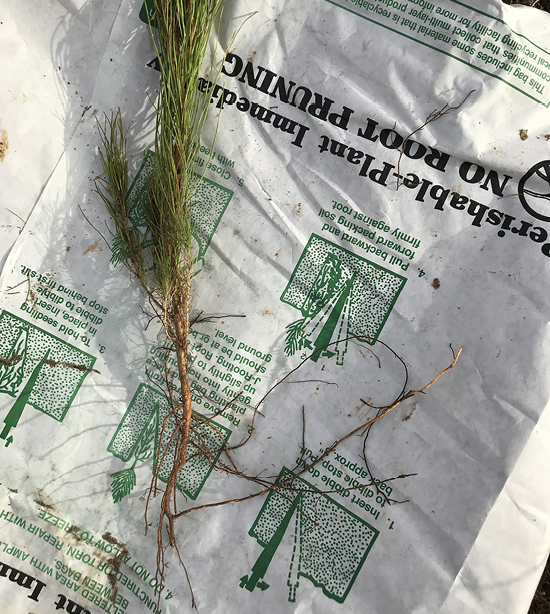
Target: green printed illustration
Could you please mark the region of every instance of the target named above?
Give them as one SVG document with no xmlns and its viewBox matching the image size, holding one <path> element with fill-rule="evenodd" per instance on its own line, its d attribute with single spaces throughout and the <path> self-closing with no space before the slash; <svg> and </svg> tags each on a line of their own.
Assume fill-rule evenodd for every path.
<svg viewBox="0 0 550 614">
<path fill-rule="evenodd" d="M 289 526 L 294 519 L 294 542 L 287 582 L 290 602 L 295 602 L 300 577 L 307 578 L 328 597 L 342 604 L 351 589 L 379 533 L 376 529 L 301 478 L 292 479 L 293 473 L 283 467 L 276 483 L 284 482 L 284 487 L 277 488 L 269 493 L 249 533 L 263 548 L 249 575 L 240 578 L 240 587 L 252 591 L 257 587 L 265 591 L 269 586 L 264 579 L 271 562 Z"/>
<path fill-rule="evenodd" d="M 312 351 L 320 350 L 311 357 L 315 362 L 322 356 L 330 358 L 336 355 L 337 365 L 343 365 L 349 342 L 344 339 L 353 336 L 359 336 L 356 340 L 373 345 L 378 337 L 398 297 L 406 282 L 406 278 L 367 260 L 317 235 L 312 234 L 281 297 L 281 301 L 287 303 L 300 310 L 303 317 L 287 326 L 285 353 L 290 356 L 305 348 Z M 342 340 L 329 348 L 327 344 Z"/>
<path fill-rule="evenodd" d="M 191 220 L 193 227 L 192 234 L 196 243 L 194 252 L 196 256 L 196 271 L 199 272 L 204 262 L 204 257 L 221 219 L 233 196 L 233 191 L 203 177 L 192 196 Z M 141 202 L 147 197 L 147 181 L 154 159 L 154 152 L 148 151 L 141 167 L 129 190 L 129 199 L 132 204 L 128 215 L 134 226 L 130 231 L 141 235 L 139 229 L 146 229 L 146 223 Z M 121 244 L 116 239 L 112 246 L 113 252 L 111 262 L 116 265 L 123 261 L 127 252 L 127 246 Z M 195 179 L 199 182 L 200 176 L 195 173 Z"/>
<path fill-rule="evenodd" d="M 139 13 L 139 19 L 145 24 L 149 25 L 149 20 L 154 14 L 155 10 L 153 0 L 144 0 L 144 1 Z M 156 20 L 152 18 L 151 23 L 152 27 L 156 27 Z"/>
<path fill-rule="evenodd" d="M 96 358 L 79 349 L 6 311 L 1 311 L 0 317 L 0 392 L 16 399 L 3 421 L 4 425 L 0 436 L 5 442 L 6 447 L 12 443 L 13 437 L 9 432 L 16 427 L 26 406 L 30 405 L 58 421 L 62 422 L 87 374 L 91 371 Z"/>
<path fill-rule="evenodd" d="M 112 496 L 115 503 L 119 502 L 132 491 L 136 484 L 135 467 L 153 456 L 153 468 L 160 458 L 159 479 L 166 483 L 173 465 L 176 444 L 172 437 L 177 426 L 175 418 L 171 415 L 169 402 L 164 394 L 148 385 L 141 383 L 134 395 L 106 450 L 126 463 L 132 461 L 132 466 L 112 474 Z M 232 431 L 216 422 L 206 419 L 200 414 L 194 411 L 191 427 L 192 433 L 187 455 L 188 460 L 178 476 L 178 488 L 192 499 L 196 499 L 209 476 Z"/>
</svg>

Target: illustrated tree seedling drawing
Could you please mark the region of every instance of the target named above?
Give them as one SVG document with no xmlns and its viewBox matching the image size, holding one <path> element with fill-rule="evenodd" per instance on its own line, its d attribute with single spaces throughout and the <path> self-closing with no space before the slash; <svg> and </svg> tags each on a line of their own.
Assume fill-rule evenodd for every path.
<svg viewBox="0 0 550 614">
<path fill-rule="evenodd" d="M 284 486 L 270 491 L 249 533 L 263 548 L 250 573 L 240 578 L 240 586 L 250 591 L 256 588 L 265 590 L 270 586 L 263 580 L 289 526 L 294 525 L 294 542 L 287 582 L 290 602 L 295 602 L 300 576 L 309 579 L 315 586 L 320 587 L 326 596 L 341 603 L 346 599 L 379 533 L 376 529 L 326 494 L 322 493 L 302 478 L 290 479 L 294 474 L 284 467 L 277 478 L 276 484 L 284 480 Z"/>
<path fill-rule="evenodd" d="M 300 310 L 303 317 L 287 326 L 285 353 L 290 356 L 301 350 L 320 350 L 314 353 L 312 360 L 317 361 L 321 357 L 331 358 L 336 356 L 337 365 L 343 365 L 349 342 L 337 343 L 329 349 L 323 349 L 332 342 L 352 336 L 359 336 L 358 340 L 371 345 L 375 343 L 396 301 L 406 282 L 406 278 L 367 260 L 317 235 L 312 234 L 281 297 L 281 301 L 287 303 Z"/>
<path fill-rule="evenodd" d="M 198 184 L 193 197 L 194 203 L 190 211 L 192 234 L 194 241 L 193 249 L 196 256 L 195 275 L 201 270 L 204 263 L 204 257 L 216 230 L 233 196 L 233 191 L 212 181 L 194 173 L 195 180 Z M 146 229 L 147 224 L 142 204 L 147 197 L 147 181 L 153 169 L 154 161 L 154 152 L 148 150 L 140 169 L 129 190 L 128 197 L 130 204 L 129 215 L 135 238 L 139 237 L 136 229 Z M 124 261 L 128 256 L 128 246 L 120 236 L 116 235 L 113 241 L 111 262 L 116 265 Z M 147 251 L 153 247 L 152 241 L 145 238 L 142 242 L 142 248 Z M 154 258 L 150 260 L 154 265 Z"/>
<path fill-rule="evenodd" d="M 6 311 L 0 313 L 0 355 L 10 358 L 0 363 L 0 392 L 16 399 L 3 421 L 4 425 L 0 436 L 5 442 L 6 447 L 14 441 L 10 431 L 17 426 L 26 406 L 29 405 L 60 422 L 64 419 L 81 385 L 95 363 L 96 358 L 32 324 Z"/>
<path fill-rule="evenodd" d="M 167 481 L 174 463 L 175 443 L 169 439 L 177 426 L 173 417 L 168 399 L 159 391 L 142 382 L 134 395 L 106 450 L 126 463 L 132 462 L 131 466 L 112 474 L 112 496 L 115 503 L 119 502 L 132 491 L 136 484 L 135 466 L 139 463 L 143 463 L 153 456 L 153 467 L 157 467 L 158 476 L 163 482 Z M 188 450 L 188 461 L 178 475 L 177 487 L 193 500 L 197 498 L 222 450 L 220 434 L 226 442 L 233 431 L 213 421 L 206 421 L 202 415 L 194 412 L 192 423 L 192 435 Z M 206 448 L 208 453 L 203 453 Z"/>
</svg>

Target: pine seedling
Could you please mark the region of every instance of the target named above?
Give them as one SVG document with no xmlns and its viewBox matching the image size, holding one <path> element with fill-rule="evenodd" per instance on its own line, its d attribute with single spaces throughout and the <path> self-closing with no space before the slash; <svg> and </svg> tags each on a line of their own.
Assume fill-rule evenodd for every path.
<svg viewBox="0 0 550 614">
<path fill-rule="evenodd" d="M 168 342 L 168 350 L 176 354 L 181 397 L 174 398 L 168 385 L 169 415 L 166 419 L 157 418 L 144 433 L 140 446 L 135 450 L 133 466 L 113 474 L 113 499 L 119 501 L 132 491 L 136 484 L 135 465 L 153 455 L 155 459 L 153 477 L 149 496 L 156 494 L 162 464 L 169 456 L 171 469 L 163 492 L 157 529 L 157 584 L 163 583 L 165 569 L 163 541 L 165 522 L 170 546 L 176 547 L 175 520 L 193 512 L 246 501 L 274 493 L 291 503 L 306 520 L 312 516 L 301 510 L 303 494 L 313 492 L 308 484 L 301 486 L 298 480 L 354 436 L 369 432 L 370 426 L 412 396 L 423 393 L 442 375 L 455 366 L 460 350 L 451 364 L 420 390 L 407 390 L 408 373 L 406 363 L 384 343 L 376 339 L 402 362 L 406 375 L 403 389 L 391 405 L 381 407 L 375 417 L 366 418 L 324 449 L 321 454 L 292 468 L 285 477 L 248 474 L 233 458 L 233 451 L 245 445 L 255 431 L 254 421 L 259 407 L 274 390 L 310 359 L 317 360 L 323 350 L 342 342 L 363 339 L 368 335 L 354 335 L 319 347 L 271 387 L 255 406 L 248 436 L 232 448 L 227 445 L 222 432 L 209 420 L 198 415 L 193 420 L 191 392 L 188 370 L 188 340 L 192 294 L 192 283 L 197 255 L 194 251 L 192 213 L 197 188 L 201 180 L 196 178 L 194 167 L 210 103 L 211 92 L 202 95 L 198 88 L 199 72 L 204 60 L 212 28 L 223 8 L 224 0 L 147 0 L 151 32 L 157 53 L 160 72 L 159 96 L 156 105 L 155 155 L 148 169 L 145 190 L 130 197 L 128 189 L 128 170 L 125 133 L 120 111 L 109 118 L 99 127 L 102 146 L 100 153 L 105 177 L 97 183 L 97 190 L 114 222 L 113 253 L 116 262 L 124 264 L 138 280 L 151 306 L 161 320 Z M 200 455 L 219 470 L 248 481 L 257 487 L 256 491 L 239 497 L 205 503 L 177 510 L 176 501 L 178 474 L 194 455 Z M 305 319 L 300 319 L 288 328 L 285 352 L 291 356 L 304 346 L 303 333 Z M 219 441 L 219 450 L 210 444 L 193 422 L 208 425 Z M 252 575 L 240 578 L 248 590 L 259 584 L 254 569 Z M 137 206 L 140 211 L 140 226 L 132 222 L 132 211 Z M 305 407 L 303 407 L 302 451 L 305 449 Z M 216 82 L 217 75 L 212 60 L 210 81 Z M 344 488 L 347 492 L 375 483 Z M 315 491 L 319 497 L 336 491 Z M 149 452 L 154 439 L 156 453 Z M 225 407 L 239 398 L 240 392 Z M 297 584 L 292 584 L 293 598 Z M 195 429 L 196 439 L 190 439 Z"/>
<path fill-rule="evenodd" d="M 155 155 L 148 175 L 146 189 L 139 203 L 146 225 L 146 230 L 133 225 L 130 214 L 134 204 L 128 193 L 128 170 L 125 133 L 120 111 L 109 118 L 99 127 L 102 146 L 100 153 L 105 177 L 97 183 L 97 190 L 115 224 L 114 239 L 117 260 L 123 263 L 139 281 L 151 305 L 161 320 L 166 335 L 176 356 L 181 393 L 181 399 L 173 399 L 171 419 L 175 418 L 176 432 L 160 431 L 160 438 L 175 446 L 174 463 L 163 494 L 158 529 L 159 553 L 163 553 L 163 526 L 166 519 L 170 546 L 175 546 L 174 515 L 178 472 L 185 466 L 191 433 L 192 407 L 188 365 L 188 339 L 192 294 L 192 281 L 196 259 L 192 239 L 193 227 L 191 213 L 194 204 L 193 196 L 200 180 L 194 173 L 194 165 L 209 107 L 210 96 L 199 92 L 198 83 L 212 28 L 223 9 L 224 0 L 148 0 L 150 28 L 159 61 L 160 75 L 159 93 L 156 105 Z M 152 485 L 155 494 L 160 463 L 156 464 Z M 213 62 L 209 71 L 214 72 Z"/>
</svg>

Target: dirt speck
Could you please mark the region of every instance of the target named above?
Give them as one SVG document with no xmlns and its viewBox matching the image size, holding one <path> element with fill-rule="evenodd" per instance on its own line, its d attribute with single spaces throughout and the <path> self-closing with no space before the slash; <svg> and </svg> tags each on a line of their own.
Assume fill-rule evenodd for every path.
<svg viewBox="0 0 550 614">
<path fill-rule="evenodd" d="M 102 251 L 102 249 L 99 245 L 100 240 L 98 239 L 84 251 L 82 255 L 85 255 L 90 252 L 95 252 Z"/>
<path fill-rule="evenodd" d="M 19 354 L 14 353 L 8 358 L 6 358 L 0 357 L 0 366 L 11 367 L 19 362 L 24 359 L 23 355 L 19 355 Z"/>
<path fill-rule="evenodd" d="M 37 296 L 35 291 L 31 289 L 29 289 L 27 296 L 26 302 L 30 303 L 30 305 L 34 308 L 32 309 L 36 309 L 36 304 Z"/>
<path fill-rule="evenodd" d="M 271 316 L 273 315 L 273 311 L 269 310 L 270 309 L 266 309 L 262 311 L 262 316 Z"/>
<path fill-rule="evenodd" d="M 550 134 L 546 134 L 544 138 L 548 141 L 550 141 Z"/>
<path fill-rule="evenodd" d="M 526 129 L 520 129 L 519 131 L 519 135 L 521 140 L 524 141 L 528 139 L 528 130 Z"/>
<path fill-rule="evenodd" d="M 108 574 L 108 581 L 111 588 L 111 593 L 110 600 L 115 604 L 118 593 L 117 575 L 120 570 L 121 564 L 125 556 L 129 555 L 126 545 L 118 540 L 109 532 L 107 532 L 101 537 L 107 542 L 118 547 L 120 550 L 119 554 L 108 561 L 113 569 L 112 573 Z"/>
<path fill-rule="evenodd" d="M 300 201 L 298 204 L 293 207 L 295 208 L 293 208 L 298 218 L 302 216 L 302 204 Z"/>
<path fill-rule="evenodd" d="M 402 421 L 408 421 L 412 416 L 415 410 L 417 405 L 416 402 L 414 402 L 412 407 L 410 413 L 403 416 Z"/>
<path fill-rule="evenodd" d="M 6 130 L 2 130 L 0 134 L 0 162 L 3 162 L 8 152 L 9 147 L 9 143 L 7 131 Z"/>
<path fill-rule="evenodd" d="M 280 250 L 278 250 L 274 255 L 274 257 L 278 258 L 277 257 L 279 256 Z"/>
<path fill-rule="evenodd" d="M 363 401 L 360 405 L 356 406 L 354 410 L 347 414 L 347 417 L 351 418 L 351 417 L 356 415 L 366 404 Z"/>
<path fill-rule="evenodd" d="M 433 283 L 433 288 L 436 290 L 440 288 L 440 280 L 438 278 L 434 278 Z"/>
<path fill-rule="evenodd" d="M 7 488 L 11 493 L 18 494 L 18 490 L 17 489 L 13 489 L 8 487 Z"/>
<path fill-rule="evenodd" d="M 62 366 L 66 368 L 74 369 L 83 372 L 94 372 L 100 374 L 98 370 L 92 368 L 85 365 L 76 364 L 62 361 L 56 361 L 49 359 L 44 358 L 39 361 L 46 364 L 51 367 Z"/>
<path fill-rule="evenodd" d="M 37 488 L 38 498 L 33 501 L 38 504 L 38 505 L 52 512 L 56 512 L 57 510 L 56 506 L 54 505 L 53 501 L 49 495 L 45 491 L 40 488 Z"/>
<path fill-rule="evenodd" d="M 66 534 L 68 538 L 73 538 L 74 542 L 78 544 L 82 541 L 81 532 L 81 528 L 77 525 L 72 525 L 69 529 L 67 534 Z"/>
</svg>

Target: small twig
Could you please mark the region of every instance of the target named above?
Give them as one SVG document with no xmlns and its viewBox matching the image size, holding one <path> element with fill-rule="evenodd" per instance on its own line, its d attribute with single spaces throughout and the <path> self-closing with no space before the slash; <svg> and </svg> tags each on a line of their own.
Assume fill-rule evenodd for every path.
<svg viewBox="0 0 550 614">
<path fill-rule="evenodd" d="M 420 131 L 424 129 L 427 125 L 440 119 L 451 111 L 459 109 L 476 90 L 471 90 L 459 104 L 455 106 L 450 106 L 447 102 L 444 107 L 439 110 L 435 110 L 430 113 L 423 124 L 412 132 L 405 138 L 400 150 L 397 167 L 397 175 L 396 192 L 400 186 L 399 179 L 400 181 L 400 165 L 402 157 L 404 153 L 405 147 L 410 138 Z"/>
<path fill-rule="evenodd" d="M 146 325 L 145 326 L 144 330 L 147 331 L 149 326 L 153 320 L 158 319 L 162 321 L 160 314 L 156 314 L 152 316 L 151 315 L 151 314 L 146 311 L 140 304 L 139 306 L 143 314 L 144 315 L 148 317 L 149 319 Z"/>
<path fill-rule="evenodd" d="M 233 499 L 199 505 L 179 513 L 176 517 L 180 517 L 192 512 L 204 509 L 218 507 L 233 503 L 241 503 L 264 495 L 279 488 L 283 488 L 286 483 L 300 476 L 294 474 L 288 478 L 283 479 L 280 483 L 274 484 L 259 491 L 242 497 Z M 321 495 L 330 494 L 347 491 L 357 490 L 361 488 L 372 486 L 373 483 L 358 485 L 354 487 L 348 487 L 337 490 L 329 490 L 325 491 L 290 488 L 289 490 L 294 490 L 297 492 L 310 492 L 317 493 Z M 380 482 L 388 482 L 415 476 L 416 474 L 402 474 L 400 475 Z"/>
<path fill-rule="evenodd" d="M 18 214 L 14 212 L 10 209 L 6 207 L 5 209 L 12 214 L 22 221 L 25 226 L 26 222 L 22 217 L 18 215 Z"/>
<path fill-rule="evenodd" d="M 334 385 L 338 387 L 338 384 L 335 382 L 329 382 L 324 380 L 316 379 L 310 379 L 306 380 L 301 380 L 286 382 L 283 383 L 288 384 L 286 385 L 291 384 L 312 383 L 322 383 L 328 385 Z"/>
<path fill-rule="evenodd" d="M 46 364 L 51 367 L 62 366 L 66 368 L 74 369 L 79 371 L 86 372 L 92 372 L 100 374 L 98 370 L 82 365 L 67 362 L 63 361 L 57 361 L 49 359 L 32 359 L 34 360 Z"/>
<path fill-rule="evenodd" d="M 86 365 L 71 363 L 63 361 L 57 361 L 45 358 L 40 359 L 36 358 L 31 358 L 31 360 L 45 364 L 51 367 L 61 366 L 72 369 L 84 372 L 94 372 L 100 374 L 98 370 L 86 366 Z M 18 363 L 25 358 L 23 355 L 13 354 L 8 359 L 0 357 L 0 365 L 10 367 Z"/>
<path fill-rule="evenodd" d="M 206 316 L 203 318 L 199 317 L 205 312 L 201 311 L 198 315 L 191 319 L 189 325 L 191 329 L 195 324 L 210 323 L 217 319 L 230 318 L 245 318 L 247 315 L 239 314 L 216 315 Z"/>
<path fill-rule="evenodd" d="M 7 292 L 16 288 L 25 283 L 28 283 L 28 278 L 22 281 L 14 286 L 10 287 L 7 288 L 4 292 L 10 293 Z M 17 293 L 11 293 L 12 294 L 19 294 Z"/>
<path fill-rule="evenodd" d="M 197 510 L 225 505 L 230 503 L 243 502 L 263 495 L 306 473 L 318 464 L 338 447 L 342 443 L 356 434 L 366 429 L 404 401 L 416 394 L 423 393 L 429 388 L 444 374 L 453 368 L 456 364 L 463 348 L 462 345 L 451 365 L 450 365 L 433 378 L 430 382 L 420 389 L 410 390 L 397 401 L 369 421 L 355 428 L 326 448 L 324 453 L 306 467 L 302 469 L 291 477 L 276 484 L 266 485 L 259 491 L 239 498 L 204 504 L 184 510 L 173 516 L 175 519 Z M 258 482 L 260 480 L 247 477 L 249 480 Z M 399 478 L 391 478 L 386 481 Z M 349 488 L 346 490 L 352 490 L 355 488 Z"/>
</svg>

